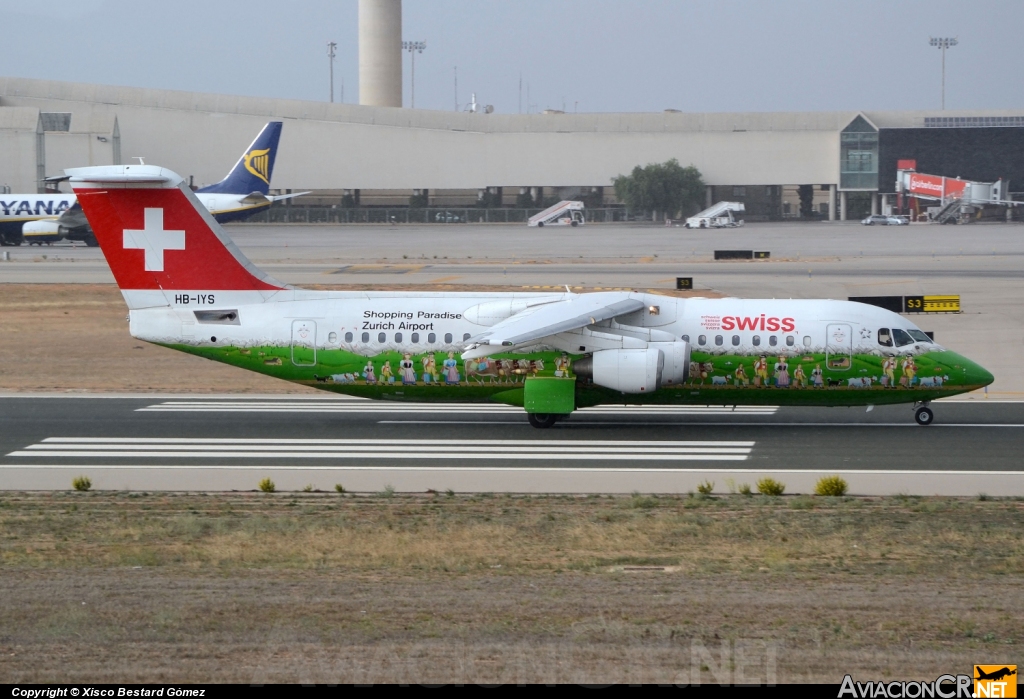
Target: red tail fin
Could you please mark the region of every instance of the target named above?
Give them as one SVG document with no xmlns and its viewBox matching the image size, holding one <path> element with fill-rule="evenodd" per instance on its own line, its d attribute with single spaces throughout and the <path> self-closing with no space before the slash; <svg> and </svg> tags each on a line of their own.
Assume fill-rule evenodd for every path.
<svg viewBox="0 0 1024 699">
<path fill-rule="evenodd" d="M 121 290 L 158 290 L 163 292 L 242 291 L 276 291 L 287 287 L 256 268 L 236 247 L 179 176 L 168 170 L 154 166 L 138 165 L 83 168 L 67 171 L 73 188 Z"/>
</svg>

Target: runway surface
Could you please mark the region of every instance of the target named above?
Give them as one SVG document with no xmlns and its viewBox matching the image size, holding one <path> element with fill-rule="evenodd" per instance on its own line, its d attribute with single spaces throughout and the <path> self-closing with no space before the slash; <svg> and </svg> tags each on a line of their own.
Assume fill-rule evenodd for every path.
<svg viewBox="0 0 1024 699">
<path fill-rule="evenodd" d="M 714 480 L 719 493 L 769 474 L 786 482 L 790 492 L 809 492 L 821 474 L 843 473 L 854 492 L 864 494 L 1024 495 L 1019 447 L 1024 441 L 1024 403 L 949 401 L 935 403 L 936 424 L 923 429 L 914 423 L 910 406 L 883 406 L 874 410 L 755 407 L 601 407 L 583 410 L 549 431 L 531 428 L 521 410 L 505 406 L 395 404 L 330 397 L 89 396 L 15 397 L 0 397 L 0 486 L 4 489 L 67 489 L 73 476 L 87 474 L 97 488 L 144 490 L 252 490 L 261 478 L 270 476 L 283 491 L 311 486 L 330 491 L 336 482 L 353 491 L 379 491 L 390 485 L 399 491 L 453 490 L 459 492 L 688 492 L 704 479 Z"/>
</svg>

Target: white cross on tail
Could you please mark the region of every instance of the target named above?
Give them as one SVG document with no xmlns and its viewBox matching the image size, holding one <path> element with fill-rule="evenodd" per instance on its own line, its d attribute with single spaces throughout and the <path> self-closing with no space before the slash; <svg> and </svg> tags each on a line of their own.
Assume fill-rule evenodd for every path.
<svg viewBox="0 0 1024 699">
<path fill-rule="evenodd" d="M 143 249 L 145 253 L 145 271 L 149 272 L 164 271 L 164 250 L 185 250 L 185 230 L 163 230 L 164 211 L 162 208 L 144 208 L 144 230 L 123 230 L 123 249 Z"/>
</svg>

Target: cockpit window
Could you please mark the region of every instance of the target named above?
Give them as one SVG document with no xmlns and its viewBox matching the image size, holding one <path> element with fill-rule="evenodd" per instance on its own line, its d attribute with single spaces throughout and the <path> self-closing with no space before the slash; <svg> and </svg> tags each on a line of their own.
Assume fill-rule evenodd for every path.
<svg viewBox="0 0 1024 699">
<path fill-rule="evenodd" d="M 879 345 L 887 347 L 893 346 L 892 336 L 890 330 L 887 328 L 880 328 L 877 333 L 877 337 Z"/>
<path fill-rule="evenodd" d="M 908 333 L 915 341 L 929 343 L 934 342 L 922 331 L 913 329 L 907 331 Z"/>
<path fill-rule="evenodd" d="M 894 340 L 897 347 L 901 347 L 915 343 L 914 340 L 909 334 L 903 330 L 894 328 L 892 331 Z"/>
</svg>

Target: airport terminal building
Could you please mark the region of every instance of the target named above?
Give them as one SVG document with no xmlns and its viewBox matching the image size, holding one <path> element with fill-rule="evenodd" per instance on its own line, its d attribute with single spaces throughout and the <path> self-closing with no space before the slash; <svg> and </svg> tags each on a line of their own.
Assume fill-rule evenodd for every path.
<svg viewBox="0 0 1024 699">
<path fill-rule="evenodd" d="M 138 156 L 192 178 L 197 186 L 219 181 L 243 149 L 268 120 L 283 120 L 284 127 L 272 185 L 281 191 L 314 190 L 299 203 L 339 206 L 409 206 L 410 196 L 439 206 L 516 206 L 525 194 L 533 198 L 578 197 L 596 205 L 614 203 L 611 179 L 644 164 L 672 159 L 699 168 L 708 186 L 707 201 L 732 200 L 745 202 L 749 221 L 813 216 L 840 221 L 892 206 L 898 160 L 916 160 L 918 172 L 982 181 L 1009 180 L 1011 191 L 1024 191 L 1024 111 L 830 112 L 794 113 L 694 113 L 514 114 L 451 112 L 219 95 L 0 77 L 0 188 L 15 193 L 41 192 L 43 179 L 69 167 L 125 163 Z"/>
</svg>

